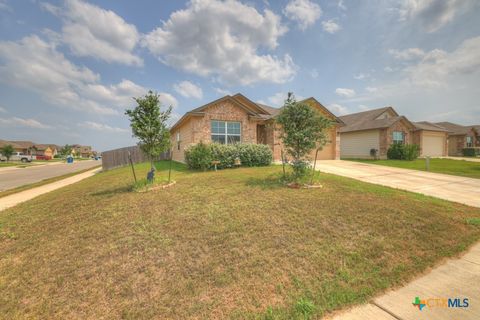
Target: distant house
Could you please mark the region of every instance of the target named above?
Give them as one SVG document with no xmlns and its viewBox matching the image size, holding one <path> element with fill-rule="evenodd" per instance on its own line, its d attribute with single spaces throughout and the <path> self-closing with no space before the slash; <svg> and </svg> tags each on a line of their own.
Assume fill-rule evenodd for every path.
<svg viewBox="0 0 480 320">
<path fill-rule="evenodd" d="M 2 147 L 6 145 L 10 145 L 14 148 L 14 152 L 18 152 L 29 155 L 34 154 L 34 142 L 28 141 L 14 141 L 0 140 L 0 147 Z"/>
<path fill-rule="evenodd" d="M 38 156 L 42 156 L 48 158 L 53 158 L 53 150 L 51 149 L 49 145 L 43 144 L 35 144 L 33 148 L 34 148 L 33 154 L 34 154 Z"/>
<path fill-rule="evenodd" d="M 480 133 L 480 125 L 464 126 L 450 122 L 439 122 L 435 124 L 443 127 L 448 130 L 448 155 L 453 156 L 459 156 L 463 155 L 462 149 L 469 147 L 480 147 L 480 141 L 479 137 Z"/>
<path fill-rule="evenodd" d="M 242 143 L 252 143 L 268 145 L 272 149 L 274 161 L 280 161 L 283 144 L 281 140 L 279 128 L 275 121 L 275 116 L 279 114 L 281 109 L 254 102 L 241 94 L 236 94 L 232 96 L 228 95 L 187 112 L 170 130 L 173 148 L 173 160 L 183 162 L 185 149 L 194 144 L 201 142 L 209 143 L 214 142 L 223 144 Z M 332 121 L 334 125 L 328 132 L 329 142 L 319 154 L 319 159 L 339 159 L 339 148 L 338 129 L 343 123 L 332 113 L 314 98 L 309 98 L 302 101 Z"/>
<path fill-rule="evenodd" d="M 342 158 L 371 158 L 371 150 L 377 150 L 377 156 L 380 158 L 386 158 L 389 147 L 394 143 L 411 144 L 416 144 L 420 146 L 420 156 L 443 156 L 447 155 L 447 130 L 437 125 L 427 122 L 411 122 L 404 116 L 399 115 L 391 106 L 347 115 L 339 117 L 346 125 L 339 128 L 341 144 L 340 153 Z"/>
<path fill-rule="evenodd" d="M 47 144 L 50 148 L 52 151 L 52 156 L 54 157 L 59 153 L 62 148 L 63 147 L 53 144 Z"/>
<path fill-rule="evenodd" d="M 83 158 L 87 158 L 91 157 L 94 153 L 91 146 L 84 146 L 76 144 L 72 146 L 72 153 L 74 156 L 78 156 Z"/>
</svg>

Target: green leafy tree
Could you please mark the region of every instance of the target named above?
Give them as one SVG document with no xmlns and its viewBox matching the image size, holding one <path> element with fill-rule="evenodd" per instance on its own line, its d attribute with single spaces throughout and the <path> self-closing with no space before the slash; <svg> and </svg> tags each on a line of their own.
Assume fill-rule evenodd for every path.
<svg viewBox="0 0 480 320">
<path fill-rule="evenodd" d="M 164 152 L 170 149 L 171 144 L 170 139 L 170 133 L 168 129 L 167 122 L 171 114 L 172 108 L 170 105 L 165 111 L 161 111 L 161 105 L 158 94 L 150 91 L 143 97 L 133 99 L 137 102 L 137 106 L 131 110 L 126 110 L 125 114 L 129 117 L 131 125 L 133 136 L 139 139 L 139 145 L 141 149 L 150 159 L 151 165 L 151 169 L 155 171 L 154 163 L 154 159 Z"/>
<path fill-rule="evenodd" d="M 71 145 L 65 144 L 67 145 L 63 146 L 59 152 L 62 157 L 66 157 L 70 155 L 71 155 L 73 148 Z"/>
<path fill-rule="evenodd" d="M 6 157 L 7 161 L 8 162 L 13 154 L 14 153 L 14 149 L 12 145 L 6 145 L 0 149 L 1 154 Z"/>
<path fill-rule="evenodd" d="M 298 180 L 305 176 L 310 166 L 310 160 L 309 156 L 313 149 L 321 150 L 328 141 L 326 130 L 331 126 L 332 122 L 307 104 L 295 101 L 293 94 L 289 93 L 289 96 L 276 120 L 281 126 L 281 137 L 287 153 L 293 160 L 291 163 L 295 180 Z"/>
</svg>

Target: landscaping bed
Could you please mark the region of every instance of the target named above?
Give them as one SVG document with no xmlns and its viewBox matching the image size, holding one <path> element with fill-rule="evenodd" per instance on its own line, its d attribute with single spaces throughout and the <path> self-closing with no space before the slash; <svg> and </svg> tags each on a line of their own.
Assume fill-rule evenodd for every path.
<svg viewBox="0 0 480 320">
<path fill-rule="evenodd" d="M 480 163 L 471 161 L 446 159 L 435 158 L 431 158 L 429 171 L 431 172 L 475 178 L 480 179 Z M 387 166 L 416 170 L 426 171 L 426 159 L 418 159 L 410 161 L 406 160 L 380 160 L 358 159 L 346 159 L 344 160 L 354 161 Z"/>
<path fill-rule="evenodd" d="M 6 318 L 45 318 L 208 319 L 302 319 L 317 318 L 328 312 L 363 302 L 388 288 L 404 283 L 445 258 L 461 252 L 480 238 L 480 225 L 471 222 L 480 217 L 480 209 L 327 174 L 319 174 L 316 179 L 324 187 L 308 189 L 290 189 L 281 183 L 282 168 L 278 166 L 199 172 L 188 171 L 183 165 L 174 164 L 171 178 L 177 182 L 174 187 L 144 193 L 132 192 L 133 177 L 129 167 L 104 172 L 75 184 L 41 196 L 0 213 L 0 314 Z M 157 179 L 167 176 L 168 163 L 158 163 Z M 149 164 L 136 165 L 138 176 L 146 176 Z"/>
</svg>

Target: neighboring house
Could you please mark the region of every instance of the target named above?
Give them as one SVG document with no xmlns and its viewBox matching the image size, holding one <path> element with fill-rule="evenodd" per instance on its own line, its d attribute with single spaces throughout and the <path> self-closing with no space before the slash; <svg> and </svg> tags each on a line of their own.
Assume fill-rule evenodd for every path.
<svg viewBox="0 0 480 320">
<path fill-rule="evenodd" d="M 393 143 L 412 144 L 418 144 L 420 148 L 420 156 L 445 156 L 447 153 L 447 130 L 437 125 L 426 122 L 420 122 L 414 123 L 410 121 L 405 117 L 400 115 L 391 107 L 386 107 L 352 114 L 339 117 L 346 125 L 340 128 L 341 148 L 341 158 L 371 158 L 371 149 L 377 150 L 377 157 L 382 158 L 386 158 L 388 149 Z"/>
<path fill-rule="evenodd" d="M 170 130 L 173 148 L 173 159 L 184 163 L 184 151 L 191 145 L 201 142 L 208 143 L 212 142 L 223 143 L 249 143 L 266 144 L 272 149 L 274 161 L 280 161 L 283 145 L 281 140 L 279 126 L 275 124 L 274 117 L 279 114 L 280 109 L 253 102 L 241 94 L 236 94 L 232 96 L 228 95 L 219 99 L 187 112 L 181 119 L 174 124 Z M 319 159 L 338 159 L 340 150 L 338 132 L 338 127 L 343 124 L 340 120 L 314 98 L 309 98 L 302 101 L 306 103 L 334 122 L 335 124 L 328 132 L 330 142 L 319 153 Z"/>
<path fill-rule="evenodd" d="M 63 147 L 53 144 L 47 144 L 50 148 L 52 151 L 52 157 L 54 157 L 59 153 L 62 148 Z"/>
<path fill-rule="evenodd" d="M 93 154 L 92 147 L 90 146 L 84 146 L 76 144 L 72 146 L 72 154 L 76 155 L 74 156 L 79 156 L 83 158 L 88 158 L 92 156 Z"/>
<path fill-rule="evenodd" d="M 435 124 L 443 127 L 448 130 L 448 155 L 453 156 L 463 156 L 463 149 L 469 147 L 480 147 L 480 141 L 479 137 L 480 133 L 480 125 L 464 126 L 457 124 L 449 122 L 439 122 Z"/>
<path fill-rule="evenodd" d="M 33 147 L 34 149 L 33 154 L 40 156 L 43 156 L 49 158 L 53 158 L 53 151 L 50 147 L 49 145 L 43 144 L 37 144 Z"/>
<path fill-rule="evenodd" d="M 6 145 L 10 145 L 14 148 L 14 152 L 18 152 L 29 155 L 34 153 L 34 143 L 30 141 L 14 141 L 0 140 L 0 147 L 2 147 Z"/>
</svg>

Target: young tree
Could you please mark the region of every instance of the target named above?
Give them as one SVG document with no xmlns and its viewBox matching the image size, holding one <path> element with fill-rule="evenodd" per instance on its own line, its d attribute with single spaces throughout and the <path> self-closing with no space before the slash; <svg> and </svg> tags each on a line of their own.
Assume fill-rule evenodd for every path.
<svg viewBox="0 0 480 320">
<path fill-rule="evenodd" d="M 68 157 L 66 156 L 71 155 L 73 147 L 67 144 L 59 151 L 59 154 L 63 157 Z"/>
<path fill-rule="evenodd" d="M 137 102 L 137 106 L 132 110 L 126 110 L 125 114 L 129 117 L 131 124 L 133 136 L 139 139 L 139 145 L 141 149 L 150 159 L 152 172 L 155 170 L 154 163 L 154 159 L 164 152 L 170 149 L 170 133 L 167 126 L 167 122 L 170 116 L 172 109 L 170 105 L 165 111 L 161 111 L 161 105 L 158 94 L 150 91 L 143 97 L 133 99 Z"/>
<path fill-rule="evenodd" d="M 12 145 L 6 145 L 0 149 L 0 153 L 4 156 L 6 157 L 7 161 L 8 162 L 13 154 L 14 153 L 14 149 Z"/>
<path fill-rule="evenodd" d="M 331 126 L 331 121 L 325 117 L 308 105 L 304 103 L 300 103 L 295 100 L 294 95 L 290 93 L 276 120 L 281 126 L 281 137 L 287 154 L 291 156 L 293 160 L 291 165 L 293 170 L 295 181 L 306 175 L 307 171 L 310 166 L 309 161 L 309 155 L 313 149 L 321 150 L 328 141 L 325 130 Z"/>
</svg>

